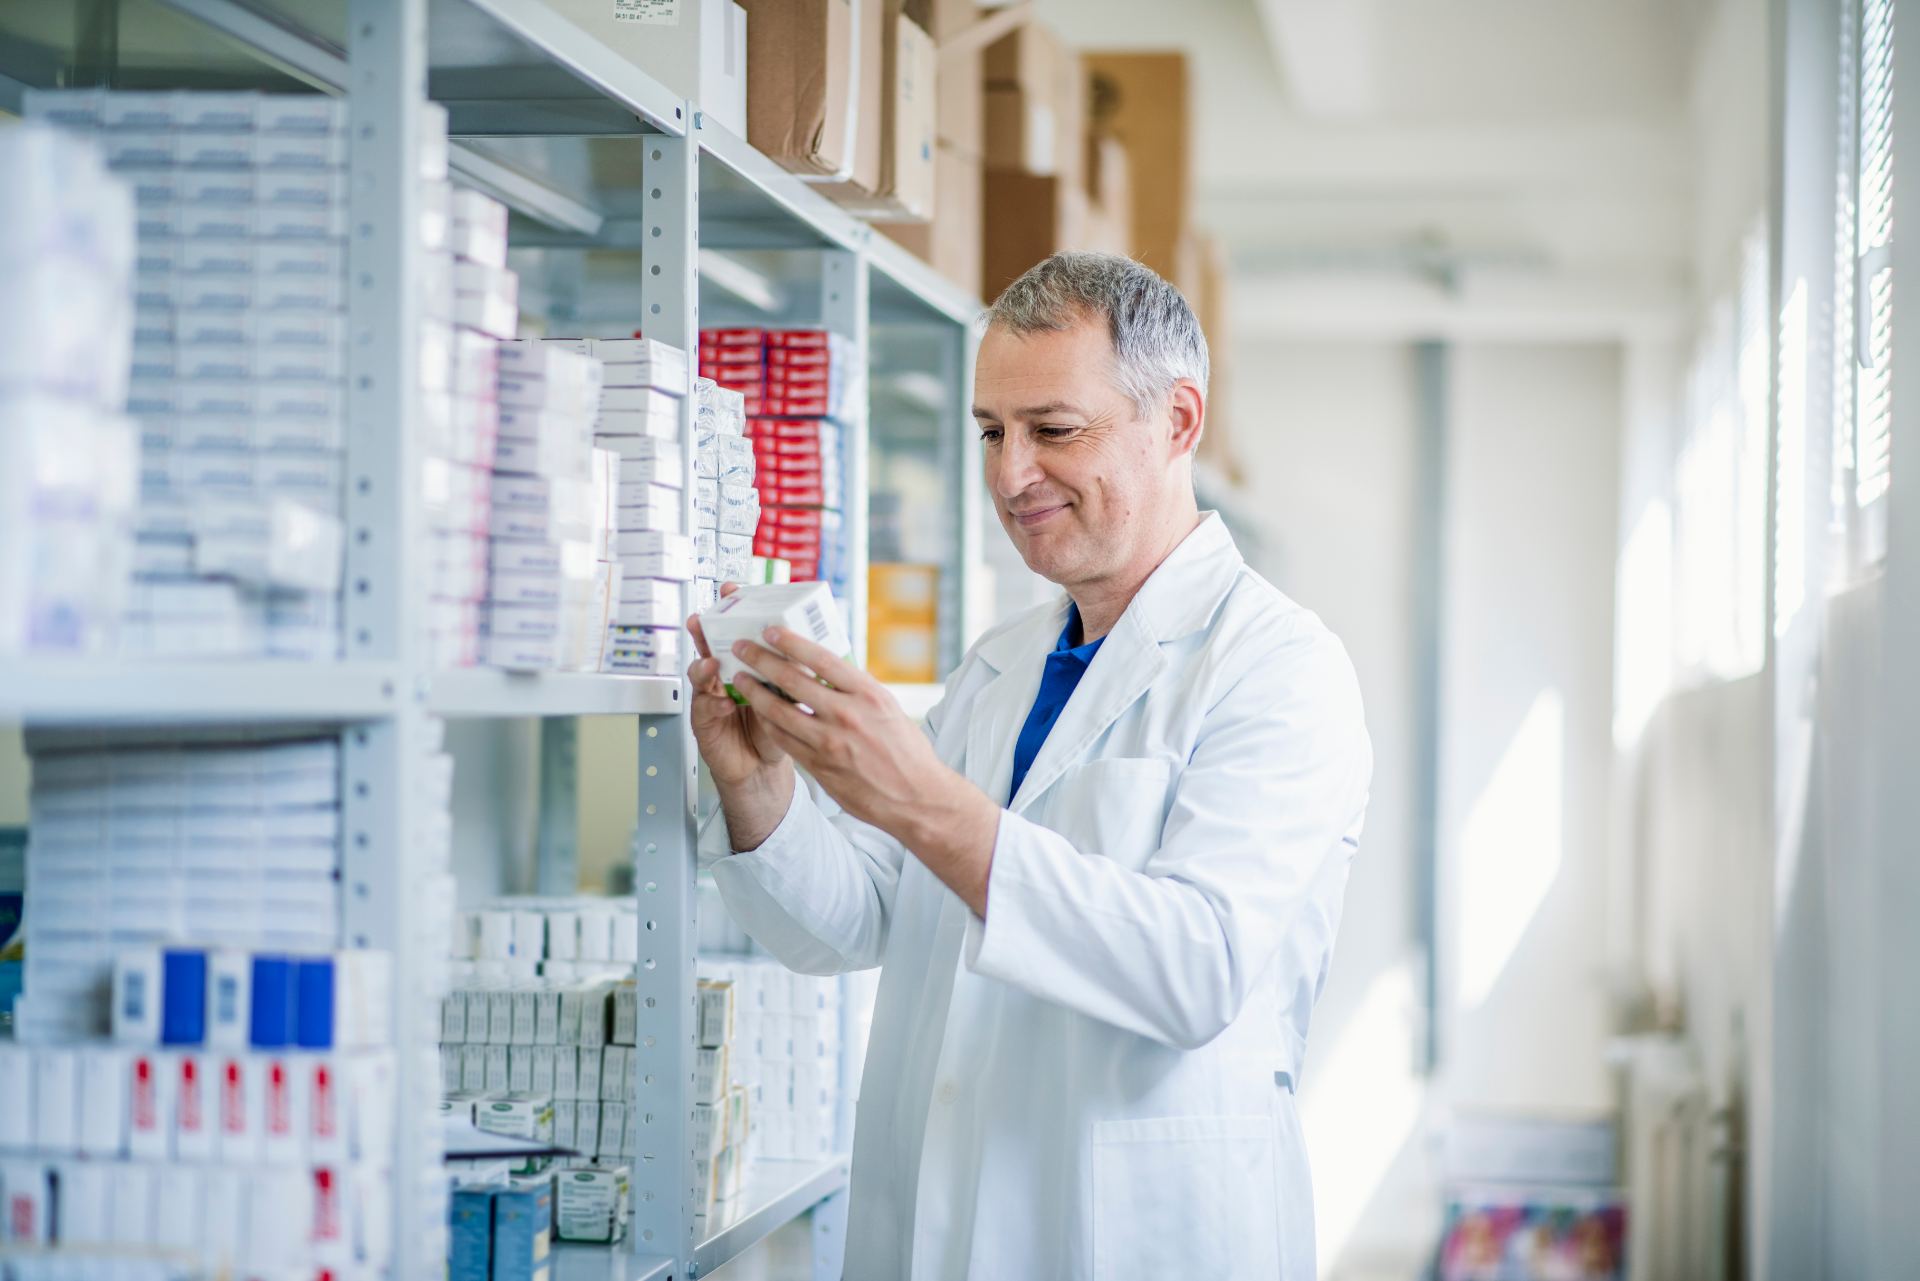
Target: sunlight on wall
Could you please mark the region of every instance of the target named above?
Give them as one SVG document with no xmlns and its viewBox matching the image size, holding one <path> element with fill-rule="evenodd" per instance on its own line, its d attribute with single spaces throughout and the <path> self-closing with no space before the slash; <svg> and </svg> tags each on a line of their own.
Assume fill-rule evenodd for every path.
<svg viewBox="0 0 1920 1281">
<path fill-rule="evenodd" d="M 1616 634 L 1615 712 L 1612 729 L 1615 747 L 1624 752 L 1636 743 L 1660 700 L 1669 692 L 1672 683 L 1673 591 L 1672 519 L 1669 505 L 1661 499 L 1646 504 L 1620 552 L 1616 572 L 1619 618 Z"/>
<path fill-rule="evenodd" d="M 1782 310 L 1780 329 L 1777 488 L 1775 543 L 1775 636 L 1784 636 L 1805 600 L 1807 424 L 1806 383 L 1807 339 L 1805 279 L 1797 279 Z"/>
<path fill-rule="evenodd" d="M 1459 1000 L 1462 1010 L 1473 1010 L 1485 1000 L 1554 881 L 1563 858 L 1563 780 L 1565 749 L 1565 702 L 1557 689 L 1540 691 L 1466 820 L 1461 837 L 1459 907 Z"/>
<path fill-rule="evenodd" d="M 1404 964 L 1380 971 L 1328 1053 L 1310 1069 L 1300 1113 L 1312 1162 L 1316 1218 L 1316 1243 L 1322 1274 L 1330 1273 L 1338 1262 L 1366 1208 L 1418 1124 L 1423 1102 L 1423 1083 L 1412 1073 L 1412 1030 L 1417 1001 L 1412 967 Z"/>
</svg>

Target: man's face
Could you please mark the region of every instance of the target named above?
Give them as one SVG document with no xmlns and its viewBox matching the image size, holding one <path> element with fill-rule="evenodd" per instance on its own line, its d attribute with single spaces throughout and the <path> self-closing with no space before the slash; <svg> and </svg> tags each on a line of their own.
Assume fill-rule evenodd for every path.
<svg viewBox="0 0 1920 1281">
<path fill-rule="evenodd" d="M 1104 320 L 1090 319 L 1060 331 L 1015 335 L 995 325 L 984 334 L 977 357 L 974 412 L 982 437 L 985 478 L 1002 525 L 1030 569 L 1069 589 L 1127 571 L 1146 546 L 1159 547 L 1173 489 L 1170 472 L 1176 453 L 1165 411 L 1143 416 L 1115 383 L 1111 344 Z"/>
</svg>

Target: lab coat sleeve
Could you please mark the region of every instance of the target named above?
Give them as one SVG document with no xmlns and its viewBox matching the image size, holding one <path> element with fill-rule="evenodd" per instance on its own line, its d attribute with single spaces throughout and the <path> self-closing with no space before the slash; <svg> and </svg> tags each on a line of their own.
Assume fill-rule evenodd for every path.
<svg viewBox="0 0 1920 1281">
<path fill-rule="evenodd" d="M 715 882 L 734 920 L 787 967 L 807 974 L 832 974 L 878 966 L 884 949 L 889 918 L 906 854 L 900 844 L 881 830 L 816 802 L 805 780 L 799 778 L 787 813 L 769 837 L 751 852 L 731 852 L 723 818 L 717 812 L 702 835 L 702 856 L 718 858 L 711 864 Z M 930 735 L 939 709 L 926 722 Z"/>
<path fill-rule="evenodd" d="M 1159 846 L 1138 870 L 1091 850 L 1079 850 L 1065 837 L 1013 812 L 1002 813 L 990 869 L 985 919 L 969 916 L 965 956 L 973 971 L 1174 1048 L 1195 1049 L 1219 1035 L 1240 1014 L 1251 990 L 1281 949 L 1322 953 L 1331 947 L 1335 922 L 1319 909 L 1330 875 L 1341 884 L 1362 821 L 1372 764 L 1356 679 L 1339 641 L 1317 626 L 1279 643 L 1253 662 L 1208 713 L 1190 759 L 1178 775 Z M 1315 930 L 1325 938 L 1299 938 L 1302 930 Z"/>
</svg>

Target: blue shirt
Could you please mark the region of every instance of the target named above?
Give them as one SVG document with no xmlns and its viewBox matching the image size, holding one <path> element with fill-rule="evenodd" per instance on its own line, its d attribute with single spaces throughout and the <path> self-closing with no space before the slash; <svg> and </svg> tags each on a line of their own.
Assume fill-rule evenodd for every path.
<svg viewBox="0 0 1920 1281">
<path fill-rule="evenodd" d="M 1047 736 L 1103 641 L 1104 637 L 1076 646 L 1071 642 L 1081 634 L 1081 622 L 1076 605 L 1070 603 L 1067 621 L 1053 651 L 1047 655 L 1038 694 L 1016 741 L 1013 768 L 1007 799 L 1010 805 Z"/>
</svg>

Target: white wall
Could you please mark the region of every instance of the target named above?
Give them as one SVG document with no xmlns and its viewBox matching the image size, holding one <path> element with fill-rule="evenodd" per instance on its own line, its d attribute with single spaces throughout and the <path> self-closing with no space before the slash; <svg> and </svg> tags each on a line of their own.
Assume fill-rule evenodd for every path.
<svg viewBox="0 0 1920 1281">
<path fill-rule="evenodd" d="M 1610 786 L 1613 580 L 1621 368 L 1617 345 L 1465 345 L 1455 349 L 1452 372 L 1442 638 L 1439 827 L 1443 1081 L 1455 1107 L 1535 1110 L 1604 1109 L 1610 1102 L 1604 1063 L 1605 820 Z"/>
<path fill-rule="evenodd" d="M 1315 1168 L 1323 1273 L 1332 1278 L 1412 1276 L 1438 1227 L 1439 1195 L 1432 1140 L 1450 1106 L 1554 1110 L 1605 1108 L 1603 948 L 1610 755 L 1611 623 L 1621 364 L 1615 345 L 1463 345 L 1452 352 L 1451 434 L 1442 660 L 1441 885 L 1444 991 L 1442 1072 L 1430 1083 L 1417 1074 L 1421 972 L 1417 953 L 1412 579 L 1418 411 L 1413 350 L 1403 343 L 1242 342 L 1234 390 L 1253 507 L 1265 511 L 1273 556 L 1262 568 L 1282 590 L 1321 614 L 1348 647 L 1359 673 L 1377 758 L 1373 796 L 1327 991 L 1315 1018 L 1301 1099 Z M 1462 944 L 1473 930 L 1471 955 L 1473 998 L 1463 995 Z"/>
</svg>

